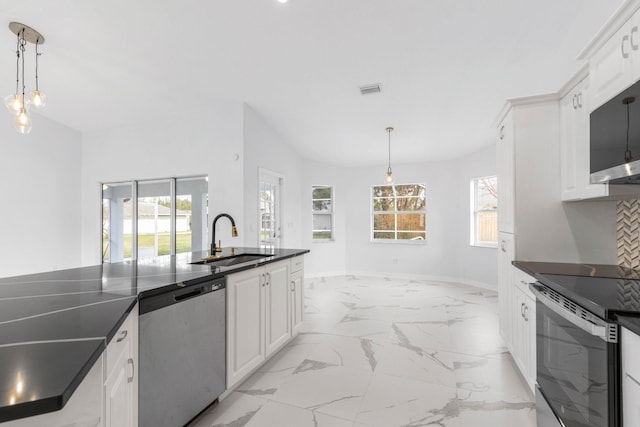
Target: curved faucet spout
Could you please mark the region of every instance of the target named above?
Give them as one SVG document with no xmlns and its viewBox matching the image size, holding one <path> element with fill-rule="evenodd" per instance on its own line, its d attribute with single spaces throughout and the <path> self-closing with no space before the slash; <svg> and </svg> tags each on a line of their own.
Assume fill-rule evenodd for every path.
<svg viewBox="0 0 640 427">
<path fill-rule="evenodd" d="M 237 238 L 238 234 L 234 219 L 230 215 L 225 213 L 221 213 L 214 218 L 212 225 L 212 239 L 211 246 L 210 255 L 215 255 L 216 252 L 221 252 L 222 248 L 216 246 L 216 241 L 215 237 L 216 231 L 216 223 L 220 218 L 225 217 L 229 219 L 231 223 L 232 227 L 232 236 Z"/>
</svg>

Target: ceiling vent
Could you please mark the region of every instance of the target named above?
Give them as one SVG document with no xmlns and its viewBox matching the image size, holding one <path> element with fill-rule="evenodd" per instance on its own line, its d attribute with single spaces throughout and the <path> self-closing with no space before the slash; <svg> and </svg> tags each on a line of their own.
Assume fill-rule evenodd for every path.
<svg viewBox="0 0 640 427">
<path fill-rule="evenodd" d="M 372 94 L 381 92 L 381 87 L 380 83 L 375 83 L 377 84 L 373 84 L 362 86 L 359 88 L 362 95 Z"/>
</svg>

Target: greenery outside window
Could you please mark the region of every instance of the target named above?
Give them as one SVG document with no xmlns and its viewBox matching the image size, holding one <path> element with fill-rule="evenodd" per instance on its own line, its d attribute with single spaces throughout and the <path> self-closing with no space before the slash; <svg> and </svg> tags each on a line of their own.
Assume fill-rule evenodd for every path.
<svg viewBox="0 0 640 427">
<path fill-rule="evenodd" d="M 177 253 L 207 250 L 208 224 L 208 181 L 206 176 L 179 178 L 168 178 L 157 180 L 133 181 L 101 184 L 102 192 L 102 259 L 104 263 L 111 263 Z"/>
<path fill-rule="evenodd" d="M 334 191 L 332 186 L 312 186 L 312 232 L 314 241 L 330 241 L 334 239 L 334 217 L 333 213 L 334 207 L 334 203 L 333 199 Z"/>
<path fill-rule="evenodd" d="M 498 236 L 497 215 L 497 180 L 496 176 L 471 179 L 470 187 L 471 201 L 471 211 L 470 244 L 474 246 L 497 247 Z"/>
<path fill-rule="evenodd" d="M 422 184 L 397 184 L 393 185 L 372 186 L 372 226 L 371 235 L 372 241 L 424 241 L 426 237 L 426 186 Z"/>
</svg>

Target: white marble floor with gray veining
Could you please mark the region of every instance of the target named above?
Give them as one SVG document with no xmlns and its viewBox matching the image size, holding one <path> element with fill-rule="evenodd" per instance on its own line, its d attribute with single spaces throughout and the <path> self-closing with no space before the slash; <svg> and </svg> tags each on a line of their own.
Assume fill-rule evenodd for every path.
<svg viewBox="0 0 640 427">
<path fill-rule="evenodd" d="M 535 427 L 535 409 L 532 397 L 498 335 L 497 292 L 453 283 L 346 276 L 306 280 L 305 288 L 306 313 L 304 331 L 219 404 L 212 407 L 188 427 L 407 427 L 430 426 L 463 427 L 506 426 Z"/>
</svg>

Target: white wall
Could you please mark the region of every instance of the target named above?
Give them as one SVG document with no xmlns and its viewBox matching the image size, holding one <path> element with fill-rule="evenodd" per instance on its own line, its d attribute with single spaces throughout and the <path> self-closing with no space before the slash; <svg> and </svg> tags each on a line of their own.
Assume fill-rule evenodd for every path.
<svg viewBox="0 0 640 427">
<path fill-rule="evenodd" d="M 458 208 L 454 214 L 456 218 L 456 225 L 454 231 L 457 271 L 460 281 L 470 284 L 477 284 L 497 290 L 497 249 L 470 245 L 470 183 L 472 179 L 496 175 L 496 148 L 494 144 L 483 149 L 456 160 L 450 166 L 455 172 L 455 180 Z M 498 183 L 498 193 L 500 190 L 500 183 Z"/>
<path fill-rule="evenodd" d="M 2 241 L 0 248 L 0 276 L 4 277 L 74 267 L 80 264 L 80 193 L 80 133 L 38 115 L 33 114 L 33 129 L 29 135 L 21 135 L 14 130 L 11 116 L 6 111 L 1 115 L 0 138 L 2 142 L 2 154 L 0 158 L 0 193 L 3 199 L 3 206 L 0 224 L 0 234 Z"/>
<path fill-rule="evenodd" d="M 305 256 L 305 275 L 341 275 L 346 273 L 346 246 L 348 229 L 346 224 L 347 220 L 347 199 L 351 194 L 348 187 L 350 172 L 349 168 L 323 164 L 307 159 L 304 163 L 304 171 L 301 200 L 302 200 L 301 218 L 303 247 L 310 248 L 311 252 Z M 312 235 L 312 198 L 311 189 L 312 185 L 330 185 L 334 187 L 334 241 L 313 242 Z"/>
<path fill-rule="evenodd" d="M 101 263 L 100 224 L 100 183 L 136 179 L 147 179 L 205 174 L 209 176 L 209 222 L 218 213 L 225 212 L 233 216 L 239 229 L 243 230 L 243 193 L 244 181 L 243 170 L 242 103 L 228 103 L 215 104 L 169 121 L 159 120 L 149 123 L 85 134 L 82 143 L 82 209 L 83 263 L 87 265 Z M 241 246 L 245 243 L 242 234 L 236 238 L 230 237 L 231 227 L 221 223 L 217 225 L 216 239 L 221 239 L 224 246 Z"/>
<path fill-rule="evenodd" d="M 284 208 L 282 238 L 281 248 L 302 248 L 301 227 L 301 206 L 302 158 L 249 106 L 245 104 L 243 108 L 243 128 L 245 153 L 244 162 L 244 220 L 248 226 L 238 231 L 245 236 L 245 241 L 248 246 L 258 246 L 258 169 L 263 168 L 284 176 Z"/>
</svg>

